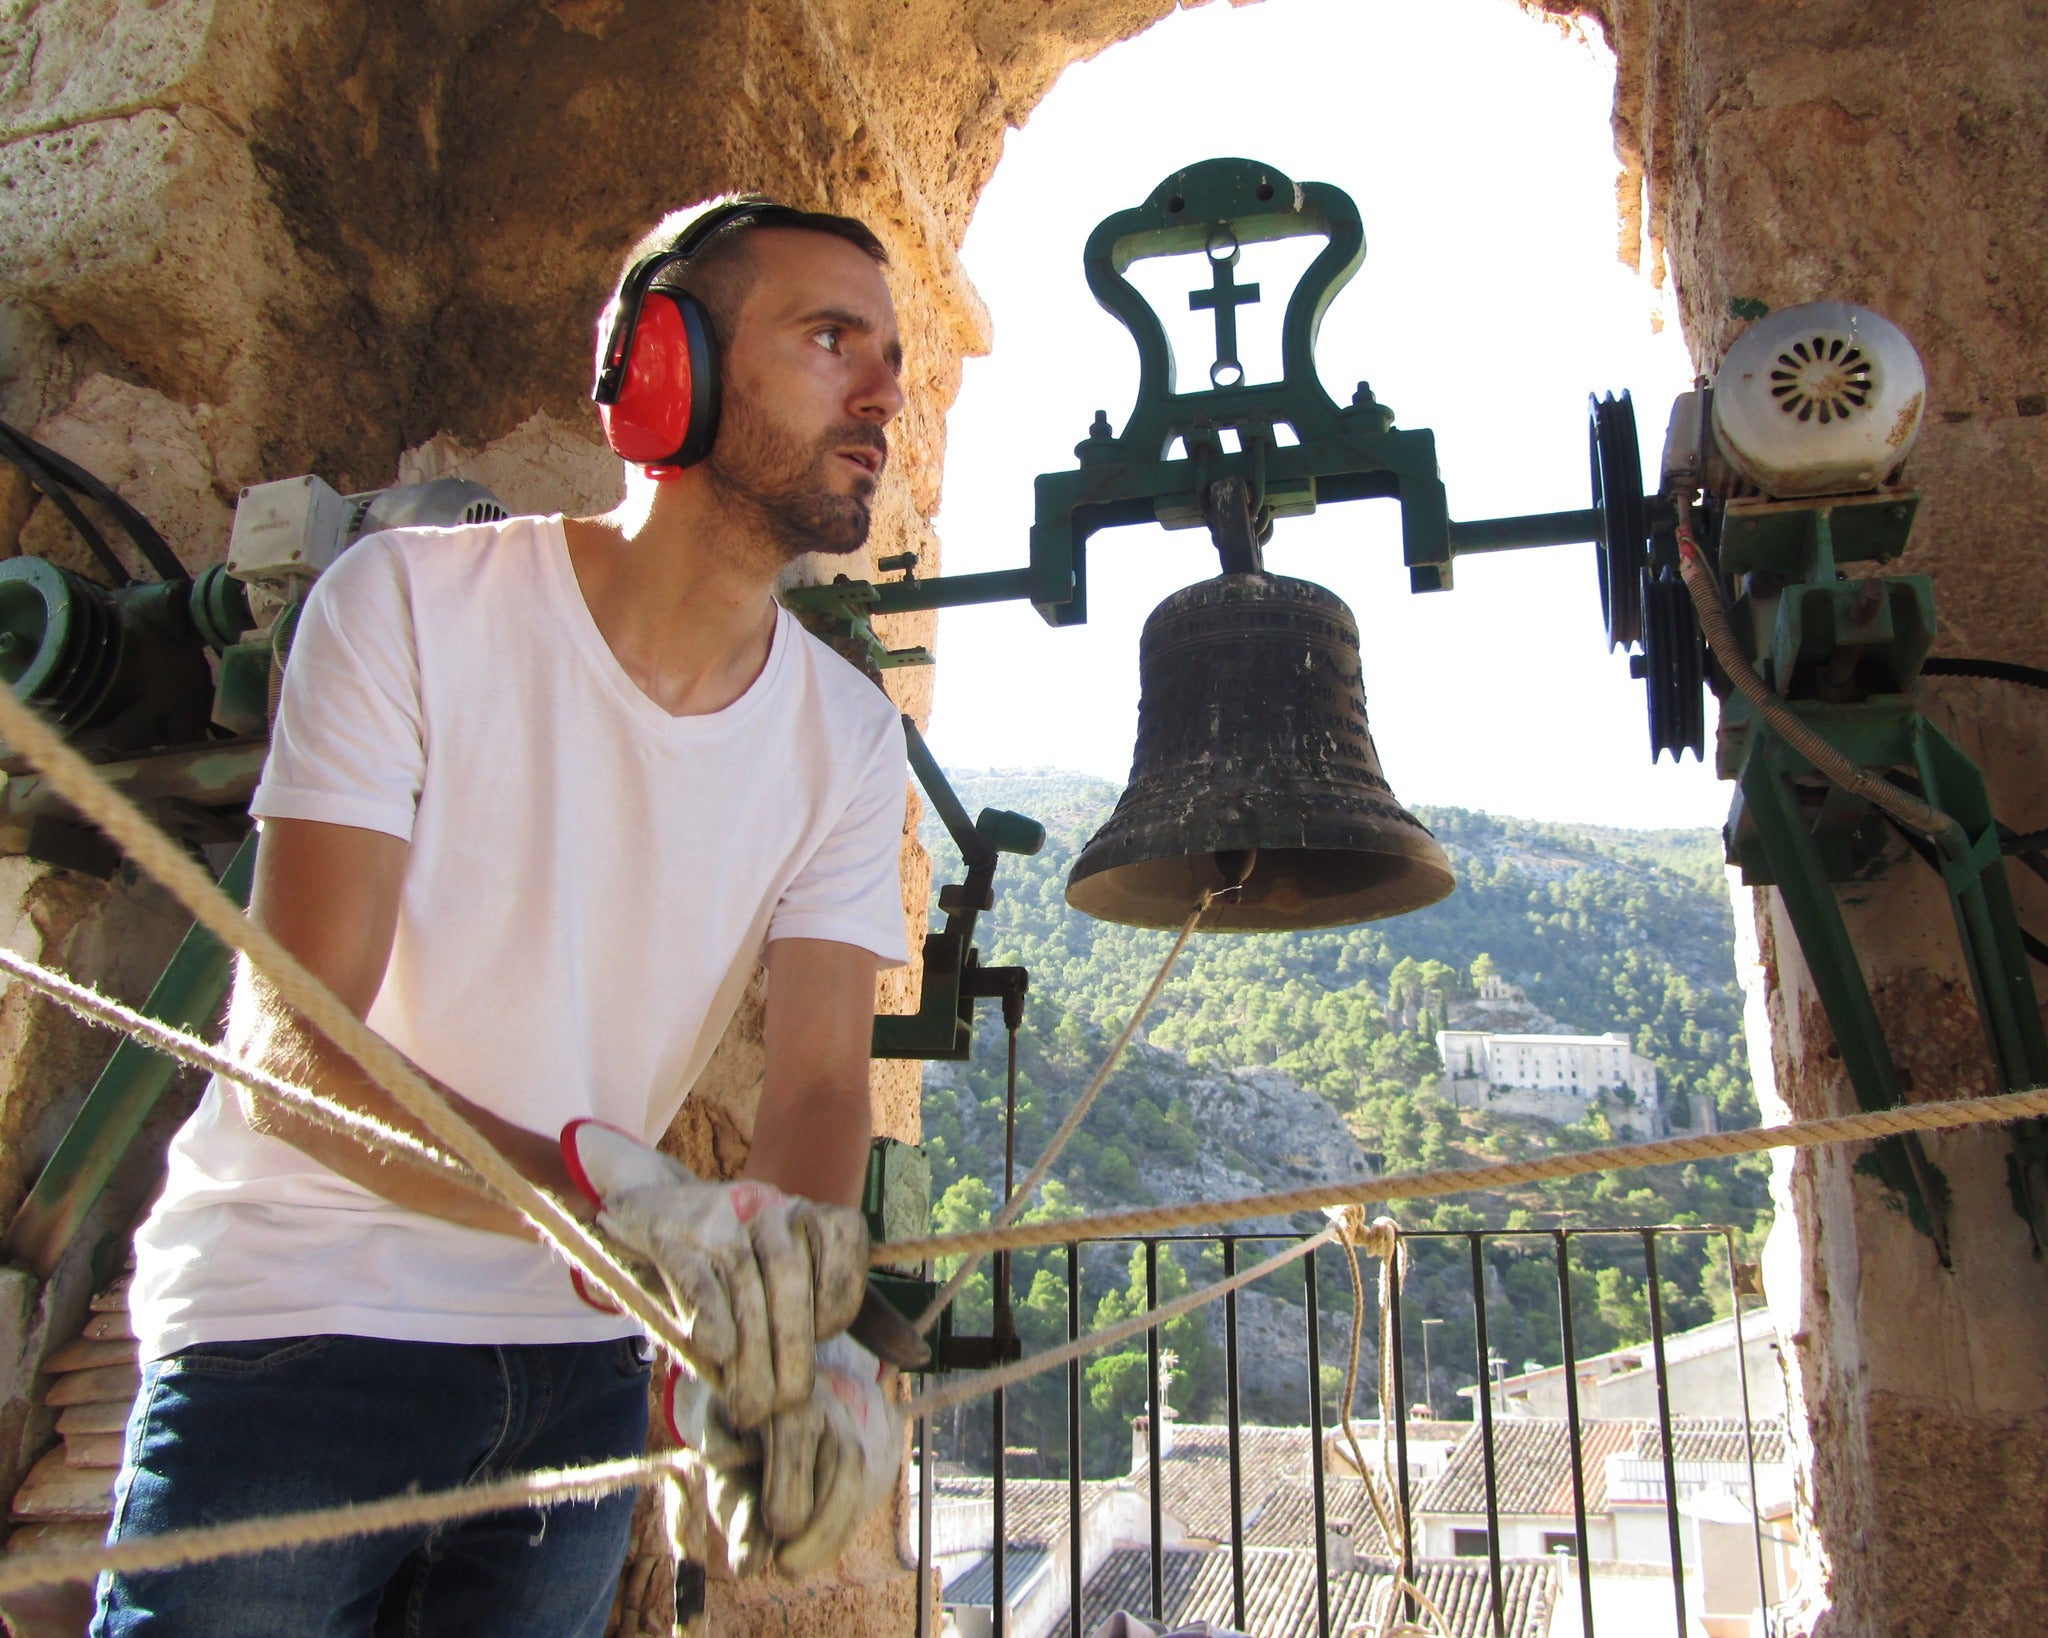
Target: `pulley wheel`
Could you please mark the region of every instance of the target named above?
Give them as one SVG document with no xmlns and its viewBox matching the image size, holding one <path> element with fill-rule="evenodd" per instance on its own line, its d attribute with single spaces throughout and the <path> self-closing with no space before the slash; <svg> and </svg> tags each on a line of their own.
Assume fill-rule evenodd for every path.
<svg viewBox="0 0 2048 1638">
<path fill-rule="evenodd" d="M 1640 452 L 1631 396 L 1625 390 L 1619 397 L 1589 398 L 1589 445 L 1593 504 L 1602 517 L 1600 537 L 1596 543 L 1596 560 L 1603 617 L 1610 651 L 1643 641 L 1641 582 L 1648 563 L 1648 510 L 1642 489 Z"/>
<path fill-rule="evenodd" d="M 119 640 L 115 617 L 103 592 L 88 581 L 40 558 L 22 556 L 0 562 L 0 678 L 19 699 L 35 704 L 63 726 L 70 726 L 88 713 L 105 689 L 118 662 Z"/>
<path fill-rule="evenodd" d="M 1687 749 L 1703 762 L 1705 731 L 1705 648 L 1692 598 L 1682 580 L 1672 570 L 1656 576 L 1645 570 L 1640 583 L 1643 652 L 1630 666 L 1646 683 L 1647 710 L 1653 765 L 1669 749 L 1676 764 Z"/>
</svg>

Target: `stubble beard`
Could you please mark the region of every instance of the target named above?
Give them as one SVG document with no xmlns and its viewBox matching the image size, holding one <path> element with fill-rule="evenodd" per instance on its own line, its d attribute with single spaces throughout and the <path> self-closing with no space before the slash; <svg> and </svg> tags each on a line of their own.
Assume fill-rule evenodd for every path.
<svg viewBox="0 0 2048 1638">
<path fill-rule="evenodd" d="M 808 447 L 789 431 L 773 423 L 748 400 L 735 394 L 727 398 L 716 443 L 705 464 L 706 475 L 728 509 L 756 523 L 767 544 L 786 562 L 811 552 L 840 557 L 860 550 L 870 534 L 873 478 L 852 495 L 835 493 L 828 480 L 829 462 L 849 446 L 879 447 L 880 429 L 867 422 L 848 422 L 828 429 Z"/>
</svg>

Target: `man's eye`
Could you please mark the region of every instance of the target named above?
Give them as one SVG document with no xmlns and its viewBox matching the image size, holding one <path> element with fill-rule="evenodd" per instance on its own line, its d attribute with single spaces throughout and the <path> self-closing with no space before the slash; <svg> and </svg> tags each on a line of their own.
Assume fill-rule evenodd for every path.
<svg viewBox="0 0 2048 1638">
<path fill-rule="evenodd" d="M 834 353 L 840 352 L 841 342 L 841 332 L 836 328 L 827 328 L 814 332 L 812 339 L 824 350 Z"/>
</svg>

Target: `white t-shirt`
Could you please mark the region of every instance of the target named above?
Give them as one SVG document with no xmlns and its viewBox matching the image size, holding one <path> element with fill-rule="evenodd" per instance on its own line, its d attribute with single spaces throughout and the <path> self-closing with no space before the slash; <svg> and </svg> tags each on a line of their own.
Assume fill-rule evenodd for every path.
<svg viewBox="0 0 2048 1638">
<path fill-rule="evenodd" d="M 572 1117 L 592 1116 L 656 1140 L 710 1057 L 769 939 L 797 937 L 852 943 L 897 966 L 907 958 L 898 864 L 907 787 L 897 711 L 867 679 L 779 610 L 766 667 L 738 700 L 716 714 L 671 717 L 633 685 L 596 627 L 576 581 L 559 518 L 516 518 L 491 525 L 389 532 L 357 543 L 319 581 L 304 611 L 254 815 L 324 821 L 388 833 L 411 842 L 391 960 L 367 1022 L 432 1075 L 517 1126 L 552 1136 Z M 524 1343 L 610 1339 L 634 1328 L 579 1301 L 564 1266 L 540 1244 L 454 1225 L 402 1209 L 244 1123 L 237 1095 L 214 1084 L 171 1146 L 164 1192 L 139 1233 L 131 1309 L 144 1360 L 198 1343 L 333 1332 L 407 1340 Z"/>
</svg>

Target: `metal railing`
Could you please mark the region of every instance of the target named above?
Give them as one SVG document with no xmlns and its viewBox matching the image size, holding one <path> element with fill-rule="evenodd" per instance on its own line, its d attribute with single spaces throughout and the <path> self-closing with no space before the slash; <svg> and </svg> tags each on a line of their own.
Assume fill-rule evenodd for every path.
<svg viewBox="0 0 2048 1638">
<path fill-rule="evenodd" d="M 1708 1465 L 1676 1460 L 1659 1243 L 1682 1237 L 1720 1238 L 1731 1292 L 1740 1291 L 1733 1231 L 1721 1226 L 1653 1225 L 1626 1228 L 1466 1231 L 1402 1231 L 1401 1240 L 1411 1259 L 1433 1243 L 1462 1247 L 1469 1274 L 1471 1339 L 1479 1378 L 1473 1389 L 1483 1484 L 1490 1638 L 1510 1638 L 1503 1582 L 1498 1421 L 1491 1374 L 1485 1251 L 1498 1241 L 1551 1242 L 1572 1488 L 1572 1531 L 1582 1634 L 1596 1635 L 1587 1508 L 1586 1448 L 1573 1309 L 1571 1250 L 1576 1243 L 1603 1238 L 1638 1245 L 1648 1298 L 1649 1352 L 1655 1379 L 1657 1453 L 1627 1460 L 1643 1494 L 1630 1499 L 1664 1506 L 1675 1633 L 1688 1631 L 1680 1501 L 1698 1488 Z M 1331 1638 L 1328 1507 L 1321 1372 L 1323 1350 L 1317 1257 L 1340 1252 L 1328 1247 L 1301 1259 L 1317 1638 Z M 1244 1630 L 1247 1613 L 1244 1468 L 1238 1293 L 1223 1298 L 1224 1392 L 1228 1452 L 1232 1622 Z M 1149 1515 L 1149 1617 L 1166 1620 L 1161 1332 L 1146 1333 L 1146 1467 Z M 1393 1356 L 1392 1435 L 1405 1538 L 1397 1545 L 1401 1579 L 1414 1583 L 1419 1559 L 1414 1468 L 1409 1453 L 1409 1337 L 1398 1285 L 1390 1298 Z M 1085 1596 L 1082 1362 L 1066 1365 L 1068 1615 L 1054 1627 L 1082 1638 Z M 993 1638 L 1006 1638 L 1010 1627 L 1006 1460 L 1007 1396 L 998 1391 L 990 1401 L 993 1520 L 991 1607 Z M 1733 1320 L 1749 1513 L 1755 1542 L 1756 1587 L 1766 1638 L 1774 1631 L 1756 1484 L 1756 1450 L 1742 1306 L 1737 1297 Z M 1146 1306 L 1158 1306 L 1160 1247 L 1219 1247 L 1224 1277 L 1237 1272 L 1239 1246 L 1248 1242 L 1283 1243 L 1303 1236 L 1225 1234 L 1160 1236 L 1102 1242 L 1142 1247 Z M 915 1430 L 918 1473 L 919 1638 L 929 1638 L 935 1469 L 934 1430 L 920 1420 Z M 1083 1271 L 1080 1245 L 1065 1247 L 1067 1335 L 1081 1335 Z M 1403 1613 L 1412 1619 L 1421 1614 L 1414 1597 L 1403 1591 Z"/>
</svg>

